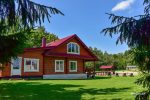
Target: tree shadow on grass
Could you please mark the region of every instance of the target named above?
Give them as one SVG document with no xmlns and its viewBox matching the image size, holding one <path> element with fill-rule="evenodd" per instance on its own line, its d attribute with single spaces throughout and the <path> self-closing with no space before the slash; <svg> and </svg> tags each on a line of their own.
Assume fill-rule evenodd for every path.
<svg viewBox="0 0 150 100">
<path fill-rule="evenodd" d="M 109 76 L 97 76 L 93 79 L 111 79 L 111 77 Z"/>
<path fill-rule="evenodd" d="M 131 88 L 128 87 L 124 88 L 112 88 L 98 89 L 94 88 L 86 89 L 83 85 L 79 85 L 61 84 L 51 84 L 49 83 L 45 84 L 38 82 L 14 82 L 10 83 L 1 83 L 0 86 L 0 100 L 79 100 L 83 99 L 81 98 L 83 94 L 88 94 L 93 96 L 87 100 L 96 100 L 96 98 L 94 98 L 94 95 L 107 95 L 105 96 L 112 94 L 116 94 L 118 92 L 124 92 Z M 113 99 L 116 100 L 122 100 L 120 99 Z M 105 100 L 104 98 L 103 100 Z"/>
</svg>

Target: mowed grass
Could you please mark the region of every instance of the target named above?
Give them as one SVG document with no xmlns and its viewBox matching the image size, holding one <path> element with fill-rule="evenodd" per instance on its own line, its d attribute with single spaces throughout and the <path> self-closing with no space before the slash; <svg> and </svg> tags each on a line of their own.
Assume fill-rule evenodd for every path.
<svg viewBox="0 0 150 100">
<path fill-rule="evenodd" d="M 100 77 L 95 79 L 81 80 L 0 80 L 0 100 L 134 100 L 134 96 L 133 93 L 136 92 L 143 90 L 142 87 L 139 86 L 135 84 L 134 83 L 137 78 L 138 77 L 114 77 L 110 78 L 106 77 Z"/>
</svg>

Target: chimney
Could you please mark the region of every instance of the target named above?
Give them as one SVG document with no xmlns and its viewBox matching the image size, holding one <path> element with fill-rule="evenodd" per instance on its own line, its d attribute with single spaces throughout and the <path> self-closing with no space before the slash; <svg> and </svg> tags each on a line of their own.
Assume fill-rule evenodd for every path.
<svg viewBox="0 0 150 100">
<path fill-rule="evenodd" d="M 46 47 L 46 38 L 44 36 L 42 39 L 42 47 Z"/>
</svg>

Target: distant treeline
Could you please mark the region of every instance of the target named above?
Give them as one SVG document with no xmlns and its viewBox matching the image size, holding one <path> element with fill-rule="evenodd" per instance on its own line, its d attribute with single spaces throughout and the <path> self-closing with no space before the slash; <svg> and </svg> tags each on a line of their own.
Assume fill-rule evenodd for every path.
<svg viewBox="0 0 150 100">
<path fill-rule="evenodd" d="M 127 50 L 123 53 L 114 54 L 110 54 L 105 51 L 106 52 L 103 52 L 100 50 L 96 48 L 89 47 L 89 48 L 99 59 L 99 61 L 96 61 L 95 66 L 96 66 L 96 70 L 99 70 L 99 66 L 106 65 L 112 65 L 114 66 L 116 70 L 122 70 L 126 69 L 126 66 L 129 65 L 136 65 L 134 61 L 133 62 L 133 57 L 132 50 Z M 86 65 L 86 67 L 92 67 L 94 66 L 93 63 L 94 62 L 87 62 Z"/>
</svg>

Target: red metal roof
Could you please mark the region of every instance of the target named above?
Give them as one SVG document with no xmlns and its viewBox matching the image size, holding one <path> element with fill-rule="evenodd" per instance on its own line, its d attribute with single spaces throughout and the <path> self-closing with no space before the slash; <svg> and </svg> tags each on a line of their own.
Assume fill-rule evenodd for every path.
<svg viewBox="0 0 150 100">
<path fill-rule="evenodd" d="M 94 60 L 98 60 L 98 59 L 89 49 L 81 40 L 76 34 L 73 34 L 73 35 L 63 38 L 59 40 L 57 40 L 53 42 L 48 43 L 47 46 L 59 47 L 57 46 L 61 45 L 62 45 L 62 44 L 67 42 L 68 41 L 73 38 L 77 38 L 78 40 L 79 41 L 80 41 L 83 46 L 83 48 L 84 46 L 89 53 L 90 51 L 90 53 L 93 57 L 92 58 L 96 59 Z M 73 57 L 73 54 L 70 54 L 70 57 L 72 55 Z M 79 55 L 78 54 L 78 56 L 79 56 Z"/>
<path fill-rule="evenodd" d="M 28 51 L 41 50 L 50 50 L 54 48 L 54 46 L 51 46 L 47 47 L 39 47 L 29 48 L 25 48 L 24 51 Z"/>
<path fill-rule="evenodd" d="M 49 49 L 49 50 L 53 49 L 58 46 L 60 45 L 69 39 L 70 39 L 76 35 L 77 34 L 73 34 L 73 35 L 60 39 L 46 44 L 46 47 L 39 47 L 29 48 L 25 48 L 24 51 L 28 51 L 37 50 L 45 50 Z"/>
<path fill-rule="evenodd" d="M 100 66 L 100 69 L 112 69 L 114 67 L 112 66 Z"/>
<path fill-rule="evenodd" d="M 45 44 L 47 45 L 45 46 L 57 46 L 63 43 L 69 39 L 75 36 L 75 34 L 72 35 L 61 39 Z"/>
<path fill-rule="evenodd" d="M 93 57 L 81 56 L 83 55 L 69 54 L 53 54 L 54 57 L 54 55 L 57 56 L 63 56 L 70 57 L 74 57 L 79 58 L 77 57 L 81 58 L 85 58 L 94 60 L 98 60 L 98 59 L 89 49 L 81 40 L 76 34 L 73 34 L 73 35 L 60 39 L 46 44 L 46 47 L 42 47 L 32 48 L 27 48 L 23 50 L 27 51 L 42 50 L 44 50 L 44 54 L 47 56 L 52 56 L 52 54 L 48 54 L 47 51 L 48 50 L 52 50 L 65 43 L 71 39 L 73 38 L 77 38 L 80 43 L 81 41 L 81 45 L 82 44 L 85 49 L 86 47 L 86 49 L 92 56 Z"/>
</svg>

